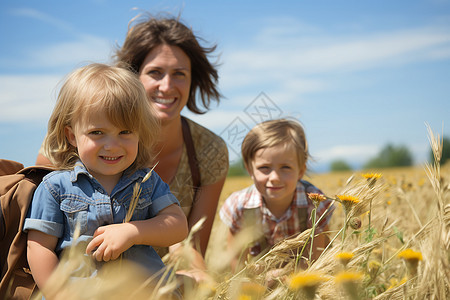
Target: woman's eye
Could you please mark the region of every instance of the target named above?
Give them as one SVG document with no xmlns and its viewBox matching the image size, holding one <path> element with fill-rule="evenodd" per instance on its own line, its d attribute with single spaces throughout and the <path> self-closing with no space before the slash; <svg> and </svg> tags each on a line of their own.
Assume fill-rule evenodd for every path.
<svg viewBox="0 0 450 300">
<path fill-rule="evenodd" d="M 161 76 L 161 72 L 158 70 L 151 70 L 146 73 L 149 75 L 149 76 L 157 78 Z"/>
<path fill-rule="evenodd" d="M 173 74 L 177 77 L 185 77 L 186 75 L 184 72 L 178 71 Z"/>
</svg>

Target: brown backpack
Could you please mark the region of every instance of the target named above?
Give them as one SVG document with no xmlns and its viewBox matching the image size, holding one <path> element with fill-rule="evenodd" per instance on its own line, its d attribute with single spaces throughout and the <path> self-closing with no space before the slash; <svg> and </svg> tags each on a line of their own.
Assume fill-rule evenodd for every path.
<svg viewBox="0 0 450 300">
<path fill-rule="evenodd" d="M 45 175 L 54 170 L 50 167 L 38 166 L 24 168 L 20 163 L 8 160 L 0 159 L 0 269 L 1 273 L 0 292 L 0 299 L 29 299 L 35 286 L 33 278 L 29 270 L 26 253 L 27 241 L 27 236 L 22 230 L 28 208 L 35 190 Z"/>
</svg>

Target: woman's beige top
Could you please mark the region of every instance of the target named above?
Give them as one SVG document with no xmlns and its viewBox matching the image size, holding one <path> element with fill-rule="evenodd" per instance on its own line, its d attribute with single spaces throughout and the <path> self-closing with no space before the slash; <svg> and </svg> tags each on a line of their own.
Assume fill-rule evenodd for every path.
<svg viewBox="0 0 450 300">
<path fill-rule="evenodd" d="M 227 174 L 228 170 L 228 151 L 225 143 L 223 139 L 204 127 L 186 118 L 190 128 L 197 159 L 199 163 L 200 179 L 202 186 L 213 184 L 224 178 Z M 188 216 L 192 207 L 193 195 L 193 184 L 190 167 L 189 166 L 188 157 L 185 145 L 184 146 L 180 162 L 175 176 L 169 185 L 172 193 L 177 197 L 186 216 Z"/>
</svg>

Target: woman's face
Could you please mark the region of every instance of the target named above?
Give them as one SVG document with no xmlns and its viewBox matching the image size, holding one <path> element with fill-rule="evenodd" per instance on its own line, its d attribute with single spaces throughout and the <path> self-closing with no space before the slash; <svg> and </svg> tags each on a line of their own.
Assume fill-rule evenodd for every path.
<svg viewBox="0 0 450 300">
<path fill-rule="evenodd" d="M 148 53 L 140 69 L 139 77 L 145 88 L 150 103 L 155 109 L 160 120 L 164 124 L 179 117 L 182 109 L 187 103 L 189 96 L 191 81 L 191 65 L 189 57 L 179 47 L 163 44 L 156 47 Z"/>
</svg>

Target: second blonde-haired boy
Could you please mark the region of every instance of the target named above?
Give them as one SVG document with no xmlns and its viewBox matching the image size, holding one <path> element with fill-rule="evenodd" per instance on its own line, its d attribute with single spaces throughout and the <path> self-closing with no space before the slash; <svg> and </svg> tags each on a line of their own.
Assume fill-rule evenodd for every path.
<svg viewBox="0 0 450 300">
<path fill-rule="evenodd" d="M 275 244 L 285 239 L 312 227 L 312 222 L 310 216 L 314 206 L 307 193 L 322 193 L 319 189 L 306 181 L 301 180 L 307 169 L 308 149 L 305 134 L 301 125 L 294 120 L 281 119 L 262 122 L 257 125 L 247 134 L 242 144 L 242 155 L 245 167 L 253 180 L 254 184 L 249 187 L 231 194 L 226 200 L 220 211 L 220 217 L 229 229 L 228 236 L 228 246 L 235 247 L 235 240 L 237 235 L 249 226 L 256 227 L 260 232 L 249 245 L 239 256 L 246 258 L 248 254 L 255 256 L 265 252 Z M 317 219 L 325 212 L 327 212 L 314 232 L 319 233 L 326 230 L 334 207 L 329 207 L 331 202 L 327 200 L 321 202 L 317 209 Z M 328 239 L 323 235 L 314 241 L 315 251 L 312 256 L 317 258 L 319 249 L 325 247 Z M 232 268 L 236 268 L 237 258 L 232 264 Z"/>
</svg>

